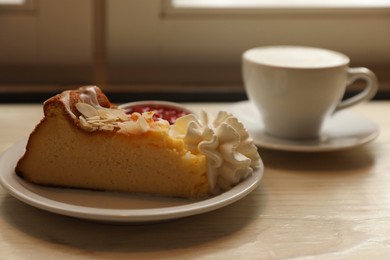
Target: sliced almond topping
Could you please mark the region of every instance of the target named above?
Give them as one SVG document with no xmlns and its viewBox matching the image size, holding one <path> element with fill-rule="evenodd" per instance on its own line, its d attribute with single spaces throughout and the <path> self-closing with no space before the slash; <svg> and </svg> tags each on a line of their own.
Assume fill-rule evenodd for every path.
<svg viewBox="0 0 390 260">
<path fill-rule="evenodd" d="M 95 116 L 99 116 L 97 109 L 96 109 L 92 106 L 86 103 L 77 103 L 76 106 L 77 110 L 83 115 L 87 118 L 93 117 Z"/>
<path fill-rule="evenodd" d="M 156 121 L 153 120 L 153 116 L 154 112 L 146 112 L 141 114 L 136 112 L 128 116 L 123 110 L 119 109 L 114 109 L 98 107 L 95 107 L 87 103 L 77 103 L 76 106 L 77 110 L 82 114 L 79 118 L 81 127 L 87 131 L 103 130 L 112 131 L 116 128 L 121 132 L 136 134 L 140 134 L 146 132 L 150 130 L 154 130 L 169 127 L 169 123 L 166 120 Z"/>
<path fill-rule="evenodd" d="M 137 122 L 139 125 L 141 131 L 144 132 L 148 131 L 149 129 L 149 125 L 145 118 L 142 116 L 138 118 Z"/>
<path fill-rule="evenodd" d="M 98 127 L 94 126 L 87 122 L 87 120 L 83 117 L 85 116 L 80 116 L 79 118 L 81 125 L 81 127 L 85 130 L 90 132 L 94 131 L 98 129 Z"/>
</svg>

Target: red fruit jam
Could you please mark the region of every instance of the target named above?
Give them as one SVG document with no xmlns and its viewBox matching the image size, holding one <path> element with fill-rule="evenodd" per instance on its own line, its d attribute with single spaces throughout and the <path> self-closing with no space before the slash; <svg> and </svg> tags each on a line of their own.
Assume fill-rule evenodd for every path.
<svg viewBox="0 0 390 260">
<path fill-rule="evenodd" d="M 137 105 L 127 108 L 124 109 L 126 114 L 130 114 L 136 112 L 141 113 L 145 112 L 154 111 L 155 112 L 153 118 L 154 120 L 158 120 L 159 118 L 167 120 L 170 124 L 173 124 L 176 120 L 176 119 L 185 115 L 190 114 L 190 112 L 179 108 L 177 107 L 173 107 L 168 105 L 152 104 L 147 104 L 143 105 Z"/>
</svg>

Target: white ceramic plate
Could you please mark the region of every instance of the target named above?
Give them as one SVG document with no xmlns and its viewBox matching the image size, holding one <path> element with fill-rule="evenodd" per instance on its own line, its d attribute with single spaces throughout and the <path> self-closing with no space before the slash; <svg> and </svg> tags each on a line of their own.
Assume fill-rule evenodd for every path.
<svg viewBox="0 0 390 260">
<path fill-rule="evenodd" d="M 257 187 L 262 177 L 264 169 L 263 165 L 256 170 L 253 175 L 230 190 L 226 192 L 216 196 L 202 200 L 193 200 L 173 198 L 168 198 L 135 194 L 107 192 L 91 191 L 75 189 L 67 189 L 46 187 L 32 184 L 23 180 L 15 174 L 14 169 L 17 162 L 24 152 L 26 139 L 8 149 L 0 158 L 0 183 L 6 191 L 19 200 L 38 208 L 55 213 L 73 217 L 96 221 L 130 223 L 161 221 L 189 216 L 208 212 L 228 205 L 244 197 Z"/>
<path fill-rule="evenodd" d="M 318 152 L 333 151 L 356 147 L 374 140 L 379 134 L 379 126 L 367 118 L 349 110 L 344 110 L 336 113 L 325 122 L 322 130 L 321 137 L 317 139 L 299 140 L 290 140 L 278 138 L 267 134 L 263 130 L 263 125 L 261 117 L 254 104 L 248 101 L 242 101 L 226 108 L 232 113 L 241 120 L 248 130 L 256 145 L 260 147 L 278 150 L 301 152 Z"/>
</svg>

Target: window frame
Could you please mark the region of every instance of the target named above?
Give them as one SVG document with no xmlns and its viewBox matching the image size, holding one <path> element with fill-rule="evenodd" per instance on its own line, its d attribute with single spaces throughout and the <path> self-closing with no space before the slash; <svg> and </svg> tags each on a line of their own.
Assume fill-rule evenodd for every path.
<svg viewBox="0 0 390 260">
<path fill-rule="evenodd" d="M 234 4 L 234 0 L 230 0 L 231 3 L 226 6 L 223 6 L 217 2 L 208 0 L 162 0 L 162 13 L 166 16 L 183 16 L 187 15 L 208 16 L 226 16 L 261 15 L 329 15 L 384 15 L 390 13 L 390 0 L 384 0 L 373 1 L 367 0 L 361 0 L 357 5 L 356 1 L 346 0 L 336 0 L 319 3 L 309 0 L 305 0 L 295 1 L 294 4 L 287 0 L 272 1 L 260 0 L 251 0 L 237 1 L 237 4 Z"/>
</svg>

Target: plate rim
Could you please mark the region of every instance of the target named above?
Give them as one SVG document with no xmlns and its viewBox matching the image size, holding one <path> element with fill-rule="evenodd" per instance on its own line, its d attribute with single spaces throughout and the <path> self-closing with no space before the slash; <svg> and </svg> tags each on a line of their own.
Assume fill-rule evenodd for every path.
<svg viewBox="0 0 390 260">
<path fill-rule="evenodd" d="M 16 164 L 23 152 L 27 142 L 27 137 L 7 149 L 0 157 L 0 184 L 4 190 L 17 199 L 31 206 L 50 212 L 71 217 L 102 222 L 113 222 L 132 223 L 161 221 L 186 217 L 204 213 L 218 209 L 233 203 L 241 199 L 253 191 L 259 185 L 264 173 L 264 164 L 260 158 L 260 165 L 253 173 L 250 177 L 236 185 L 231 189 L 223 193 L 203 200 L 197 201 L 182 205 L 148 209 L 107 209 L 103 208 L 82 206 L 56 201 L 36 193 L 21 184 L 25 181 L 28 185 L 32 185 L 36 188 L 41 189 L 49 188 L 30 183 L 17 176 L 14 170 Z M 134 199 L 138 194 L 127 194 Z M 50 187 L 51 190 L 59 189 L 64 190 L 63 188 L 56 188 Z M 8 166 L 8 170 L 4 171 L 4 165 Z M 86 193 L 95 191 L 82 190 Z M 105 194 L 104 190 L 99 194 Z"/>
<path fill-rule="evenodd" d="M 295 143 L 283 143 L 285 144 L 277 143 L 272 143 L 253 138 L 255 132 L 247 127 L 248 131 L 253 139 L 254 144 L 261 148 L 265 148 L 275 150 L 291 152 L 328 152 L 344 150 L 360 146 L 370 142 L 376 139 L 380 134 L 380 129 L 378 125 L 374 122 L 368 118 L 364 117 L 357 113 L 349 110 L 350 111 L 343 111 L 343 113 L 352 113 L 360 117 L 375 126 L 375 130 L 366 136 L 360 139 L 360 142 L 351 144 L 341 144 L 337 146 L 333 145 L 300 145 L 299 142 L 289 141 Z M 240 106 L 248 106 L 254 104 L 249 100 L 236 102 L 236 103 L 232 105 L 236 108 Z M 266 133 L 261 129 L 257 129 L 261 132 L 260 134 L 272 139 L 283 141 L 283 139 L 271 136 Z M 242 122 L 242 120 L 238 115 L 238 117 Z"/>
</svg>

